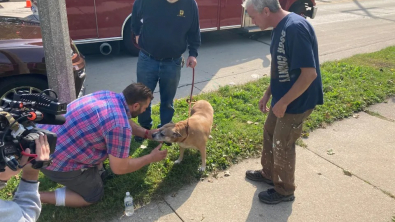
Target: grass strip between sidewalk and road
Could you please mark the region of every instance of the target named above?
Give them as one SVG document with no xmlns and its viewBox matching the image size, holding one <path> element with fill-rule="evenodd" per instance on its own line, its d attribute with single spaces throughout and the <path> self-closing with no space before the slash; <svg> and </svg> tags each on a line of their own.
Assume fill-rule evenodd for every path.
<svg viewBox="0 0 395 222">
<path fill-rule="evenodd" d="M 194 97 L 197 101 L 202 99 L 210 101 L 214 109 L 214 123 L 212 131 L 212 139 L 207 142 L 207 171 L 199 174 L 200 156 L 199 151 L 187 149 L 182 164 L 173 164 L 178 157 L 179 152 L 178 145 L 162 146 L 169 151 L 167 158 L 160 162 L 151 164 L 134 173 L 123 175 L 117 175 L 105 183 L 105 195 L 102 201 L 89 207 L 78 209 L 59 207 L 44 205 L 39 221 L 55 221 L 59 222 L 80 221 L 107 221 L 111 218 L 120 218 L 124 212 L 123 200 L 126 191 L 130 191 L 135 201 L 135 206 L 138 207 L 166 194 L 176 191 L 185 185 L 196 182 L 210 173 L 215 173 L 248 158 L 259 156 L 263 146 L 263 125 L 267 115 L 259 111 L 258 102 L 269 83 L 269 78 L 264 78 L 239 86 L 226 86 L 214 92 L 204 94 Z M 378 52 L 358 55 L 338 61 L 323 63 L 321 67 L 324 95 L 324 105 L 318 106 L 304 124 L 303 129 L 303 136 L 307 137 L 312 130 L 326 125 L 338 120 L 349 117 L 355 112 L 363 111 L 367 106 L 377 103 L 383 102 L 386 98 L 395 94 L 395 47 L 390 47 Z M 142 149 L 139 143 L 131 142 L 131 157 L 138 157 L 149 153 L 158 143 L 151 141 L 144 141 L 147 148 Z M 188 118 L 188 103 L 184 99 L 175 101 L 176 112 L 173 120 L 176 122 Z M 0 196 L 3 200 L 12 198 L 12 192 L 18 183 L 18 177 L 10 180 L 6 188 L 0 191 Z M 53 190 L 60 186 L 50 181 L 41 175 L 40 190 Z M 159 106 L 153 106 L 154 127 L 159 121 Z"/>
</svg>

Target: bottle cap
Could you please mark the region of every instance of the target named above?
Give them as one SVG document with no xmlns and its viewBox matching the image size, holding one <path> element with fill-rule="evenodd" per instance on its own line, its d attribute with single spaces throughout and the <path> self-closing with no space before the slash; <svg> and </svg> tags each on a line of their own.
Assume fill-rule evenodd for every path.
<svg viewBox="0 0 395 222">
<path fill-rule="evenodd" d="M 126 195 L 129 196 L 130 196 L 130 192 L 126 192 Z"/>
</svg>

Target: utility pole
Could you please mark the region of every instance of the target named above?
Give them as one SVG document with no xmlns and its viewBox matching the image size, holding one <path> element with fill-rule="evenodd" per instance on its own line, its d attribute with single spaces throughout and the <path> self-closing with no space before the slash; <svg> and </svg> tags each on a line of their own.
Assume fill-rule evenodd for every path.
<svg viewBox="0 0 395 222">
<path fill-rule="evenodd" d="M 45 62 L 46 64 L 49 88 L 53 89 L 58 95 L 59 101 L 69 103 L 76 99 L 75 87 L 71 57 L 71 50 L 69 32 L 65 0 L 38 0 L 39 17 L 45 54 Z"/>
</svg>

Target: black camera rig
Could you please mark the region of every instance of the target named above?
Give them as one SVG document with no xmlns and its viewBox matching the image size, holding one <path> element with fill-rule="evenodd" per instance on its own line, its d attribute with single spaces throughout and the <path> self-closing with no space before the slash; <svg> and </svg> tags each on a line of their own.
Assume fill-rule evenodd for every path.
<svg viewBox="0 0 395 222">
<path fill-rule="evenodd" d="M 15 171 L 19 168 L 22 168 L 18 161 L 23 155 L 28 156 L 33 168 L 37 169 L 49 165 L 51 161 L 36 161 L 35 139 L 39 138 L 39 134 L 46 134 L 50 148 L 50 153 L 54 152 L 56 145 L 57 136 L 55 133 L 36 127 L 35 123 L 54 125 L 63 125 L 66 119 L 60 114 L 65 114 L 67 110 L 67 104 L 58 102 L 57 94 L 53 91 L 48 89 L 40 93 L 31 94 L 26 91 L 20 91 L 14 94 L 12 101 L 5 98 L 0 101 L 0 172 L 4 171 L 6 166 Z M 25 152 L 26 148 L 30 149 L 30 155 Z M 54 97 L 50 96 L 50 92 L 54 93 Z"/>
</svg>

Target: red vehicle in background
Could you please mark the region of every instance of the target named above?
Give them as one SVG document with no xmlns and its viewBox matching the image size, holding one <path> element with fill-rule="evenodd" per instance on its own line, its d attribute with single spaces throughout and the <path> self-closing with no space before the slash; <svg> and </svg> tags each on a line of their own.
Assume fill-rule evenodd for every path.
<svg viewBox="0 0 395 222">
<path fill-rule="evenodd" d="M 130 21 L 134 0 L 66 0 L 70 36 L 76 44 L 95 43 L 101 42 L 100 51 L 104 54 L 110 54 L 113 47 L 118 45 L 121 39 L 124 47 L 131 55 L 138 55 L 138 49 L 134 47 L 130 25 Z M 244 0 L 196 0 L 199 9 L 200 27 L 202 32 L 228 29 L 242 28 L 249 32 L 260 31 L 252 22 L 241 5 Z M 283 9 L 299 14 L 305 17 L 314 18 L 317 10 L 315 0 L 279 0 Z M 37 11 L 37 0 L 33 0 L 33 5 L 32 12 Z"/>
</svg>

